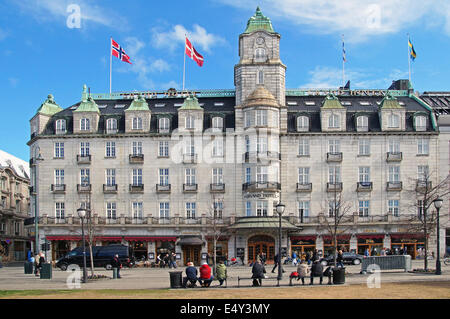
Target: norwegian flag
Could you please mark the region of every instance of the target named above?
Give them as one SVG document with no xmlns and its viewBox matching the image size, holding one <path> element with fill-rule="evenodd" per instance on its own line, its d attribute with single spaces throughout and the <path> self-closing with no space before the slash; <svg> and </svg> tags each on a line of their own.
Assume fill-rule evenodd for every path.
<svg viewBox="0 0 450 319">
<path fill-rule="evenodd" d="M 203 56 L 198 53 L 190 42 L 186 36 L 186 38 L 185 51 L 186 55 L 195 61 L 200 67 L 202 66 L 204 61 Z"/>
<path fill-rule="evenodd" d="M 111 54 L 116 57 L 120 59 L 122 61 L 132 64 L 130 61 L 130 57 L 128 56 L 120 45 L 111 38 Z"/>
</svg>

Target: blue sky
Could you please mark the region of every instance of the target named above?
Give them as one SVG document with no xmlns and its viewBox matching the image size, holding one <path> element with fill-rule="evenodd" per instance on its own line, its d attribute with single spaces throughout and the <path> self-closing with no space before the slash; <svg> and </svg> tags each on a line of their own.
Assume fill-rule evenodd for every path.
<svg viewBox="0 0 450 319">
<path fill-rule="evenodd" d="M 150 90 L 166 90 L 171 87 L 182 88 L 184 34 L 186 33 L 197 50 L 204 56 L 205 63 L 200 69 L 193 60 L 186 59 L 186 89 L 233 89 L 233 67 L 238 61 L 238 37 L 245 29 L 248 18 L 253 15 L 257 5 L 271 19 L 275 31 L 281 34 L 281 59 L 287 67 L 286 84 L 288 88 L 309 88 L 338 87 L 342 81 L 342 48 L 341 35 L 344 34 L 347 55 L 346 74 L 352 83 L 352 88 L 387 88 L 393 80 L 408 77 L 407 36 L 409 32 L 418 56 L 412 64 L 414 89 L 420 92 L 450 90 L 448 78 L 450 71 L 450 2 L 443 0 L 340 0 L 291 0 L 251 1 L 221 0 L 185 2 L 180 0 L 164 1 L 129 0 L 125 1 L 101 0 L 1 0 L 0 5 L 0 68 L 1 72 L 0 85 L 2 96 L 0 124 L 1 149 L 23 159 L 28 160 L 29 121 L 49 93 L 53 94 L 57 103 L 65 109 L 80 100 L 82 87 L 85 82 L 94 94 L 109 92 L 109 40 L 111 36 L 122 46 L 131 58 L 133 66 L 113 58 L 113 91 Z M 74 12 L 73 3 L 80 9 L 80 28 L 70 28 Z"/>
</svg>

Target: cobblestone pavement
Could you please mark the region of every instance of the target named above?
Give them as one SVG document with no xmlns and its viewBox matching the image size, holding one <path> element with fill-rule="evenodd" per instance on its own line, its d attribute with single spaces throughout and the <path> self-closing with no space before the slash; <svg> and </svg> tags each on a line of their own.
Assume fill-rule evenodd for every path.
<svg viewBox="0 0 450 319">
<path fill-rule="evenodd" d="M 125 269 L 121 270 L 122 279 L 112 279 L 112 271 L 108 271 L 102 268 L 96 268 L 95 273 L 99 275 L 105 275 L 110 278 L 91 281 L 86 284 L 81 284 L 81 289 L 166 289 L 170 288 L 170 278 L 169 272 L 174 271 L 183 271 L 183 276 L 185 267 L 180 267 L 176 269 L 142 268 Z M 56 268 L 52 268 L 52 279 L 41 279 L 35 275 L 25 274 L 23 265 L 18 265 L 0 268 L 0 290 L 24 290 L 47 289 L 68 289 L 67 280 L 72 273 L 62 271 Z M 448 281 L 450 286 L 450 266 L 446 266 L 442 263 L 442 275 L 410 273 L 402 271 L 382 271 L 380 275 L 381 284 L 391 282 L 436 281 Z M 370 274 L 364 275 L 360 274 L 361 266 L 347 266 L 346 269 L 347 274 L 345 280 L 345 285 L 360 284 L 366 284 Z M 237 277 L 251 277 L 251 268 L 242 266 L 228 267 L 228 288 L 232 288 L 237 287 L 238 282 Z M 291 265 L 284 265 L 285 272 L 280 285 L 288 288 L 289 280 L 289 274 L 296 269 Z M 266 268 L 268 276 L 272 278 L 277 277 L 277 269 L 274 274 L 271 271 L 273 266 L 267 264 Z M 412 269 L 423 268 L 423 261 L 413 261 Z M 243 287 L 247 287 L 251 286 L 251 280 L 243 280 L 239 285 Z M 276 285 L 276 280 L 263 282 L 263 286 L 268 287 Z M 436 262 L 430 261 L 429 268 L 434 268 Z M 215 281 L 211 287 L 217 286 L 219 284 Z M 309 278 L 305 281 L 309 284 Z M 325 284 L 328 279 L 324 278 Z M 315 283 L 319 282 L 316 278 Z"/>
</svg>

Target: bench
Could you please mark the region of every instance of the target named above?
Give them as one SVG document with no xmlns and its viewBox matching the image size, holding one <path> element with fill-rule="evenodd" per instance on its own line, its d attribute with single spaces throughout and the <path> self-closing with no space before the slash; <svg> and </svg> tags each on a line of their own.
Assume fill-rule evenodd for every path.
<svg viewBox="0 0 450 319">
<path fill-rule="evenodd" d="M 262 287 L 262 282 L 266 280 L 277 280 L 277 285 L 279 285 L 279 279 L 276 277 L 269 277 L 267 278 L 261 278 L 261 285 Z M 243 280 L 252 280 L 252 282 L 254 278 L 248 277 L 242 277 L 238 276 L 238 287 L 240 287 L 240 281 Z"/>
<path fill-rule="evenodd" d="M 225 287 L 228 287 L 228 277 L 224 279 L 225 285 Z M 219 281 L 216 277 L 215 279 L 214 277 L 213 282 L 216 281 L 218 282 Z M 185 287 L 188 288 L 192 288 L 188 286 L 190 285 L 189 284 Z M 183 281 L 185 277 L 186 279 L 186 276 L 183 276 L 182 279 Z M 204 287 L 199 287 L 202 288 Z M 219 285 L 218 287 L 220 287 Z"/>
</svg>

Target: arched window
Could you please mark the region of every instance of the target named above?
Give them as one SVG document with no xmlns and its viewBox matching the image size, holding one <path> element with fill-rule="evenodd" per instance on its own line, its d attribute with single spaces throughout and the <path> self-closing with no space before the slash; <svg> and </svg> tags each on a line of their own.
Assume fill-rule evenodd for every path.
<svg viewBox="0 0 450 319">
<path fill-rule="evenodd" d="M 111 119 L 107 119 L 107 132 L 110 133 L 116 133 L 117 131 L 117 119 L 113 118 L 109 118 Z"/>
<path fill-rule="evenodd" d="M 223 128 L 223 118 L 218 116 L 212 118 L 212 128 L 214 129 L 218 129 L 222 130 Z"/>
<path fill-rule="evenodd" d="M 90 120 L 87 118 L 82 118 L 80 121 L 80 130 L 84 131 L 85 130 L 90 130 Z"/>
<path fill-rule="evenodd" d="M 266 52 L 264 48 L 257 48 L 255 51 L 254 57 L 255 61 L 260 62 L 264 62 L 266 59 Z"/>
<path fill-rule="evenodd" d="M 399 128 L 399 125 L 400 119 L 399 115 L 395 114 L 390 114 L 388 117 L 388 127 L 391 128 Z"/>
<path fill-rule="evenodd" d="M 169 118 L 165 117 L 159 119 L 159 131 L 162 132 L 168 132 L 170 129 L 170 122 Z"/>
<path fill-rule="evenodd" d="M 298 116 L 297 119 L 297 131 L 308 131 L 309 129 L 309 118 L 306 116 Z"/>
<path fill-rule="evenodd" d="M 62 119 L 58 119 L 55 124 L 56 126 L 56 132 L 57 134 L 66 133 L 66 120 Z"/>
<path fill-rule="evenodd" d="M 425 131 L 426 129 L 427 122 L 427 118 L 425 116 L 421 115 L 415 117 L 415 130 L 418 131 Z"/>
<path fill-rule="evenodd" d="M 331 114 L 329 118 L 329 122 L 328 124 L 329 128 L 339 128 L 340 126 L 340 116 L 336 114 Z"/>
<path fill-rule="evenodd" d="M 357 131 L 368 131 L 368 117 L 366 116 L 358 116 L 357 119 Z"/>
<path fill-rule="evenodd" d="M 141 117 L 134 117 L 132 121 L 132 129 L 135 130 L 141 130 L 142 128 L 142 124 L 143 122 Z"/>
</svg>

